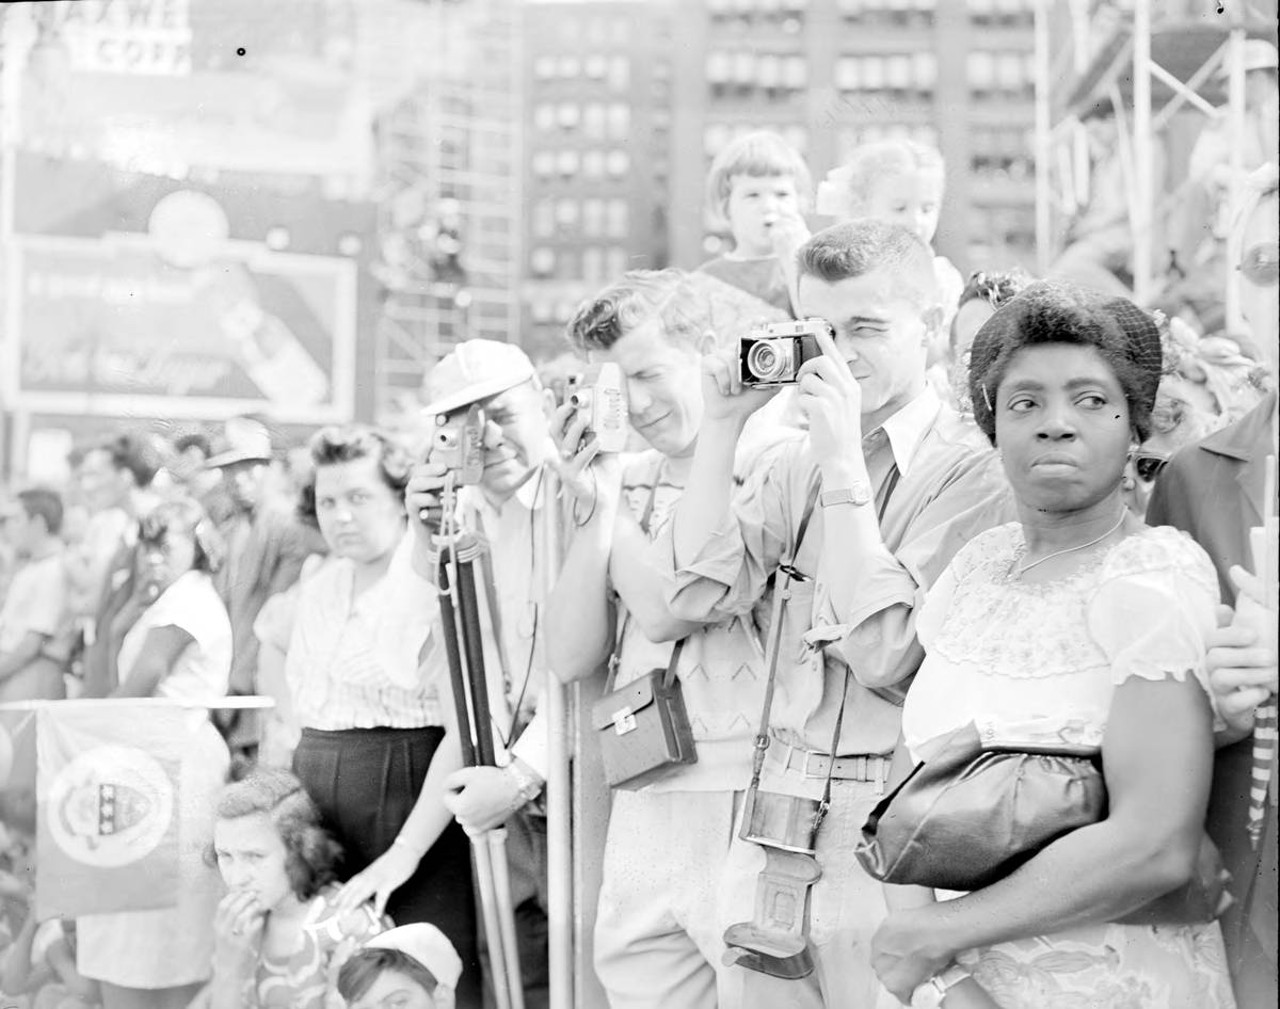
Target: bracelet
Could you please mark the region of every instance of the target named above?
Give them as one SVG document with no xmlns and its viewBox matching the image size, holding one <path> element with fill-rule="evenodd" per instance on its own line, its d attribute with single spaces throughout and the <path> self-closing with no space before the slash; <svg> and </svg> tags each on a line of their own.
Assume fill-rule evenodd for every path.
<svg viewBox="0 0 1280 1009">
<path fill-rule="evenodd" d="M 578 508 L 579 502 L 575 498 L 572 509 L 572 516 L 576 527 L 580 528 L 586 525 L 592 518 L 596 509 L 598 494 L 598 489 L 594 470 L 589 470 L 591 478 L 592 492 L 591 508 L 587 515 L 583 518 L 579 519 L 578 514 Z"/>
<path fill-rule="evenodd" d="M 412 843 L 406 840 L 398 834 L 392 843 L 392 847 L 400 846 L 406 849 L 413 853 L 419 860 L 425 855 L 426 849 Z"/>
<path fill-rule="evenodd" d="M 517 808 L 535 800 L 542 791 L 544 784 L 530 768 L 517 758 L 513 759 L 504 769 L 512 778 L 517 787 L 519 802 Z"/>
</svg>

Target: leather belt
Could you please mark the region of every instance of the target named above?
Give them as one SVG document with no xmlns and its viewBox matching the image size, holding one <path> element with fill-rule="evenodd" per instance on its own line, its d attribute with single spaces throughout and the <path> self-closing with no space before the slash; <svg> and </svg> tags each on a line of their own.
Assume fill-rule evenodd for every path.
<svg viewBox="0 0 1280 1009">
<path fill-rule="evenodd" d="M 831 767 L 831 777 L 836 780 L 883 783 L 888 779 L 892 756 L 885 754 L 860 754 L 834 758 L 834 767 L 830 766 L 833 759 L 830 755 L 807 750 L 784 743 L 774 737 L 766 752 L 766 759 L 786 770 L 797 771 L 804 777 L 821 779 L 827 777 L 829 767 Z"/>
</svg>

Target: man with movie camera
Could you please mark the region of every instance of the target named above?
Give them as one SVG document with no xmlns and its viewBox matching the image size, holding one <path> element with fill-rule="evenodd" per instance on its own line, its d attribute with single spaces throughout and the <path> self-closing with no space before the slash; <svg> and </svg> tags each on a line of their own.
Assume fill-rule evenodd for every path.
<svg viewBox="0 0 1280 1009">
<path fill-rule="evenodd" d="M 669 603 L 675 617 L 710 624 L 753 612 L 774 595 L 776 693 L 758 745 L 757 773 L 746 798 L 742 828 L 721 871 L 721 886 L 733 901 L 726 940 L 739 964 L 737 984 L 724 1006 L 896 1006 L 870 969 L 870 939 L 886 910 L 881 886 L 862 871 L 853 854 L 860 829 L 883 792 L 899 730 L 901 697 L 922 656 L 914 631 L 914 608 L 959 547 L 975 535 L 1014 516 L 997 458 L 977 431 L 938 399 L 926 379 L 926 352 L 943 317 L 929 249 L 914 234 L 896 225 L 860 219 L 814 235 L 798 252 L 800 322 L 771 328 L 703 360 L 704 416 L 685 491 L 662 543 L 672 579 Z M 794 383 L 809 430 L 739 492 L 733 483 L 733 456 L 746 420 L 780 388 Z"/>
<path fill-rule="evenodd" d="M 548 775 L 548 734 L 544 720 L 535 714 L 546 682 L 544 601 L 545 566 L 556 563 L 546 544 L 544 509 L 555 505 L 547 500 L 546 468 L 555 455 L 547 416 L 554 404 L 524 352 L 514 345 L 474 338 L 461 344 L 432 370 L 428 383 L 431 401 L 424 410 L 430 446 L 407 486 L 406 501 L 411 520 L 440 531 L 446 478 L 451 471 L 458 490 L 455 513 L 461 528 L 483 540 L 488 548 L 476 565 L 491 592 L 480 590 L 484 654 L 500 766 L 461 768 L 446 781 L 446 806 L 470 834 L 505 826 L 526 1009 L 548 1005 L 546 820 L 536 803 Z M 420 551 L 414 562 L 435 581 L 435 557 Z"/>
<path fill-rule="evenodd" d="M 580 308 L 568 327 L 572 342 L 595 362 L 618 369 L 625 381 L 629 419 L 650 449 L 625 462 L 602 448 L 598 419 L 559 414 L 565 488 L 573 500 L 573 530 L 561 576 L 549 603 L 550 667 L 566 681 L 590 676 L 609 662 L 605 694 L 590 711 L 591 730 L 600 738 L 606 776 L 614 787 L 594 940 L 596 970 L 613 1009 L 678 1006 L 693 1009 L 737 1005 L 722 988 L 727 978 L 716 879 L 728 851 L 741 796 L 749 777 L 752 722 L 759 710 L 763 685 L 758 621 L 750 610 L 703 627 L 671 618 L 665 599 L 667 588 L 652 541 L 665 526 L 687 483 L 703 411 L 699 363 L 714 346 L 707 301 L 679 270 L 630 272 Z M 675 736 L 665 741 L 654 716 L 661 708 Z M 759 465 L 768 466 L 772 450 L 766 449 Z"/>
</svg>

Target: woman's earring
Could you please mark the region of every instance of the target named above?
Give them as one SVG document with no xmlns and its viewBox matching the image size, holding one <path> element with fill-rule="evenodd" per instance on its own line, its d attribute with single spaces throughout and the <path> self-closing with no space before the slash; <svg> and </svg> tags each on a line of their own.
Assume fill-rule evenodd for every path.
<svg viewBox="0 0 1280 1009">
<path fill-rule="evenodd" d="M 981 384 L 982 393 L 985 404 L 989 412 L 994 413 L 994 410 L 985 382 Z"/>
</svg>

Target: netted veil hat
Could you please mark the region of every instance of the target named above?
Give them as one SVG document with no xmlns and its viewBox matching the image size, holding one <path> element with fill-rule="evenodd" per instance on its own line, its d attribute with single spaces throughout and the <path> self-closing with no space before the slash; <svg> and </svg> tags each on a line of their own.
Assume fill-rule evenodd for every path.
<svg viewBox="0 0 1280 1009">
<path fill-rule="evenodd" d="M 994 404 L 997 390 L 1012 357 L 1025 347 L 1047 344 L 1070 344 L 1094 347 L 1113 368 L 1129 402 L 1131 421 L 1141 441 L 1149 434 L 1150 414 L 1155 404 L 1163 363 L 1160 333 L 1153 317 L 1126 298 L 1104 294 L 1061 281 L 1039 281 L 1026 288 L 1002 307 L 980 328 L 971 347 L 969 383 L 975 422 L 995 444 Z"/>
</svg>

